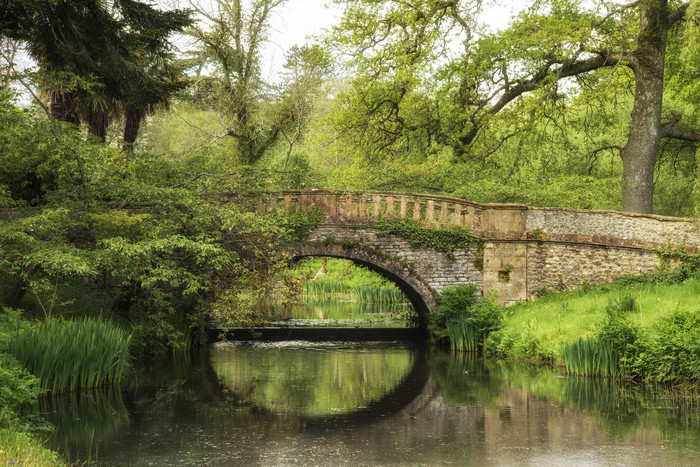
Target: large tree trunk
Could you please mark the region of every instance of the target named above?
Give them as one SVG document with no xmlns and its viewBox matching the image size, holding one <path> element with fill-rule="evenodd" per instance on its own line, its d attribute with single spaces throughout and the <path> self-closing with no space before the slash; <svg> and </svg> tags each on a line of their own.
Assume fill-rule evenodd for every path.
<svg viewBox="0 0 700 467">
<path fill-rule="evenodd" d="M 125 112 L 125 125 L 124 129 L 122 150 L 126 153 L 130 154 L 133 153 L 134 145 L 138 135 L 140 127 L 140 124 L 146 113 L 144 109 L 128 104 L 126 105 Z"/>
<path fill-rule="evenodd" d="M 104 112 L 94 112 L 90 114 L 88 124 L 88 133 L 89 137 L 95 138 L 104 143 L 106 142 L 106 137 L 109 120 L 108 115 Z"/>
<path fill-rule="evenodd" d="M 635 75 L 636 89 L 630 130 L 627 143 L 621 152 L 624 184 L 622 195 L 622 210 L 627 212 L 646 213 L 653 213 L 653 178 L 657 154 L 661 137 L 661 117 L 663 100 L 665 52 L 668 28 L 668 17 L 667 0 L 646 0 L 646 6 L 640 11 L 640 31 L 632 65 Z"/>
</svg>

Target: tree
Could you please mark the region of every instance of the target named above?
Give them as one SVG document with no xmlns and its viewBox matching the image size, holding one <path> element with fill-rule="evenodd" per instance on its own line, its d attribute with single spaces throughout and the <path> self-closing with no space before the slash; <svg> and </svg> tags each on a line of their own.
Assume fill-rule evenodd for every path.
<svg viewBox="0 0 700 467">
<path fill-rule="evenodd" d="M 634 97 L 628 136 L 620 151 L 623 167 L 622 209 L 631 212 L 653 212 L 653 177 L 660 142 L 664 137 L 700 143 L 700 131 L 682 124 L 692 118 L 665 113 L 663 103 L 669 41 L 681 41 L 687 17 L 697 18 L 697 3 L 660 0 L 640 0 L 622 5 L 601 0 L 588 7 L 571 0 L 538 0 L 519 14 L 506 30 L 491 34 L 478 28 L 476 20 L 481 2 L 428 0 L 411 3 L 367 0 L 347 3 L 343 19 L 333 37 L 352 58 L 356 75 L 352 92 L 347 98 L 353 109 L 344 121 L 346 130 L 362 136 L 361 145 L 370 146 L 375 157 L 393 153 L 410 145 L 413 152 L 430 151 L 442 145 L 452 148 L 455 160 L 478 157 L 484 137 L 497 118 L 523 107 L 529 96 L 536 96 L 545 106 L 579 92 L 628 70 Z M 443 39 L 457 34 L 464 40 L 458 54 L 453 53 L 455 45 Z"/>
<path fill-rule="evenodd" d="M 295 145 L 300 139 L 304 131 L 311 120 L 318 94 L 331 68 L 330 58 L 319 45 L 304 45 L 300 46 L 293 46 L 287 53 L 287 61 L 285 65 L 285 71 L 282 77 L 285 84 L 282 97 L 282 113 L 286 120 L 286 124 L 281 128 L 281 132 L 287 144 L 286 156 L 282 167 L 286 169 Z"/>
<path fill-rule="evenodd" d="M 210 67 L 214 69 L 211 77 L 198 76 L 197 83 L 205 89 L 204 94 L 215 106 L 225 119 L 226 135 L 232 137 L 237 141 L 241 159 L 245 164 L 252 164 L 261 158 L 265 152 L 278 138 L 282 122 L 273 114 L 266 114 L 264 103 L 269 100 L 267 84 L 262 80 L 260 73 L 260 61 L 262 49 L 268 39 L 269 19 L 274 10 L 287 0 L 251 0 L 247 6 L 242 0 L 219 0 L 215 2 L 216 11 L 212 12 L 193 2 L 189 3 L 204 20 L 189 31 L 200 47 L 192 65 L 202 73 Z"/>
<path fill-rule="evenodd" d="M 86 121 L 90 134 L 104 140 L 110 115 L 120 104 L 146 106 L 161 103 L 173 92 L 183 87 L 182 83 L 161 70 L 169 68 L 167 53 L 171 47 L 167 37 L 174 31 L 181 30 L 190 23 L 188 12 L 179 10 L 162 12 L 143 2 L 132 0 L 116 0 L 110 5 L 98 0 L 57 1 L 53 0 L 4 0 L 0 7 L 0 35 L 26 42 L 28 51 L 40 66 L 44 89 L 50 99 L 50 114 L 53 119 L 78 124 L 81 120 Z"/>
</svg>

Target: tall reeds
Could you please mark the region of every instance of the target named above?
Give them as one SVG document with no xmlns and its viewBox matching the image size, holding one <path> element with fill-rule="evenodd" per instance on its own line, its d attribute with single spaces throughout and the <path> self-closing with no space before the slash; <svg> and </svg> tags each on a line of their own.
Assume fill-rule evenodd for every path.
<svg viewBox="0 0 700 467">
<path fill-rule="evenodd" d="M 324 278 L 305 282 L 305 288 L 308 295 L 316 296 L 331 295 L 343 295 L 348 300 L 353 300 L 362 303 L 403 303 L 408 301 L 405 295 L 399 288 L 392 285 L 354 285 L 350 282 Z"/>
<path fill-rule="evenodd" d="M 611 342 L 590 337 L 580 338 L 572 343 L 565 346 L 564 351 L 564 360 L 567 371 L 571 374 L 581 376 L 598 376 L 616 378 L 619 373 L 619 352 Z"/>
<path fill-rule="evenodd" d="M 130 336 L 111 323 L 92 319 L 69 321 L 49 319 L 38 326 L 25 331 L 11 339 L 8 345 L 8 352 L 14 355 L 29 371 L 40 379 L 40 386 L 53 392 L 71 391 L 80 388 L 90 388 L 119 382 L 127 367 Z"/>
<path fill-rule="evenodd" d="M 396 287 L 378 287 L 369 285 L 371 286 L 357 286 L 353 289 L 353 293 L 357 301 L 363 303 L 402 303 L 407 301 L 407 298 L 401 290 Z"/>
<path fill-rule="evenodd" d="M 445 323 L 446 331 L 449 338 L 451 349 L 455 351 L 476 352 L 481 336 L 481 332 L 469 323 L 462 320 L 451 320 Z"/>
<path fill-rule="evenodd" d="M 342 281 L 330 279 L 319 279 L 308 281 L 305 282 L 306 292 L 311 295 L 330 294 L 338 294 L 349 293 L 350 289 L 348 285 Z"/>
</svg>

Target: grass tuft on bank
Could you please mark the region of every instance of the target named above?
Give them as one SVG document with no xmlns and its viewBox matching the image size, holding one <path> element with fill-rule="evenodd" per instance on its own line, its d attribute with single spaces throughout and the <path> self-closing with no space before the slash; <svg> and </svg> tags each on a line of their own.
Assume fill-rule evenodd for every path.
<svg viewBox="0 0 700 467">
<path fill-rule="evenodd" d="M 0 465 L 11 466 L 54 467 L 67 465 L 61 458 L 58 453 L 45 448 L 39 440 L 26 433 L 16 431 L 12 429 L 0 429 Z"/>
</svg>

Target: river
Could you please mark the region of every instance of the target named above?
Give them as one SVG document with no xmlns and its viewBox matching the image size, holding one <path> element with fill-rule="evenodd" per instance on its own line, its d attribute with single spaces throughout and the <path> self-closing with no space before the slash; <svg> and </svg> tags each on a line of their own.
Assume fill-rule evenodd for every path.
<svg viewBox="0 0 700 467">
<path fill-rule="evenodd" d="M 559 465 L 697 465 L 700 454 L 700 411 L 695 398 L 645 393 L 641 388 L 602 380 L 560 377 L 555 371 L 519 368 L 503 362 L 454 353 L 420 344 L 396 343 L 281 343 L 218 343 L 200 351 L 137 368 L 120 389 L 84 392 L 41 401 L 41 414 L 58 428 L 50 440 L 53 446 L 90 465 L 121 466 L 168 466 L 175 465 L 308 466 Z"/>
</svg>

